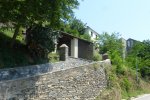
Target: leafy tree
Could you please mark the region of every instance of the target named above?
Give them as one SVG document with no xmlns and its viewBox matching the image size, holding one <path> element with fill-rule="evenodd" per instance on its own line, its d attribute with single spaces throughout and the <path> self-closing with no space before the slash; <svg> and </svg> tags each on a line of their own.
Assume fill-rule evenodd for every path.
<svg viewBox="0 0 150 100">
<path fill-rule="evenodd" d="M 121 54 L 122 52 L 122 43 L 119 37 L 120 35 L 117 33 L 113 33 L 110 35 L 106 32 L 105 32 L 99 36 L 100 49 L 100 53 L 102 53 L 102 54 L 110 52 L 111 53 L 114 51 L 116 51 Z"/>
<path fill-rule="evenodd" d="M 120 36 L 119 33 L 113 33 L 110 35 L 106 32 L 104 32 L 104 33 L 100 35 L 99 40 L 100 45 L 99 49 L 100 47 L 100 52 L 101 54 L 108 53 L 109 56 L 113 64 L 117 66 L 116 69 L 117 73 L 122 73 L 120 74 L 124 73 L 122 71 L 122 66 L 123 62 L 122 57 L 123 47 L 122 42 L 119 37 Z"/>
<path fill-rule="evenodd" d="M 18 34 L 20 26 L 21 27 L 27 27 L 31 26 L 35 24 L 44 25 L 48 25 L 52 27 L 50 28 L 56 29 L 60 27 L 60 22 L 68 19 L 72 16 L 73 12 L 72 9 L 77 8 L 79 4 L 77 0 L 1 0 L 0 3 L 0 13 L 1 11 L 0 18 L 0 22 L 5 24 L 7 23 L 11 23 L 15 30 L 14 33 L 12 40 L 12 45 L 13 45 L 16 38 Z"/>
<path fill-rule="evenodd" d="M 39 60 L 43 62 L 43 61 L 46 62 L 47 62 L 48 58 L 48 54 L 53 51 L 54 51 L 55 45 L 55 39 L 57 39 L 59 35 L 59 32 L 55 31 L 48 27 L 43 27 L 39 25 L 33 25 L 35 26 L 31 27 L 27 30 L 27 34 L 26 39 L 28 49 L 31 55 L 34 59 L 35 61 L 39 62 Z"/>
<path fill-rule="evenodd" d="M 132 66 L 132 68 L 135 68 L 135 64 L 137 63 L 139 70 L 139 71 L 143 77 L 147 77 L 150 76 L 150 42 L 149 40 L 145 40 L 142 42 L 136 42 L 131 50 L 128 55 L 127 59 L 128 65 Z"/>
<path fill-rule="evenodd" d="M 86 24 L 85 24 L 80 20 L 74 17 L 70 19 L 66 24 L 65 31 L 69 33 L 75 35 L 73 36 L 78 36 L 83 35 L 85 30 Z"/>
</svg>

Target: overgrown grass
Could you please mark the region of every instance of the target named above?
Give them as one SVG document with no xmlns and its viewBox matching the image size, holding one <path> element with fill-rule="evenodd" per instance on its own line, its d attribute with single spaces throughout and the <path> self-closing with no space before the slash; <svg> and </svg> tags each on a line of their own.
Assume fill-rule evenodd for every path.
<svg viewBox="0 0 150 100">
<path fill-rule="evenodd" d="M 137 82 L 136 78 L 136 74 L 135 70 L 132 69 L 126 66 L 122 66 L 126 68 L 123 68 L 118 70 L 116 65 L 111 67 L 107 67 L 106 70 L 108 82 L 108 86 L 107 86 L 106 90 L 101 93 L 100 94 L 97 98 L 96 100 L 119 100 L 124 99 L 128 100 L 131 97 L 146 93 L 150 93 L 150 83 L 144 80 L 140 77 L 140 74 L 139 77 L 139 82 Z"/>
<path fill-rule="evenodd" d="M 102 60 L 102 56 L 96 51 L 94 51 L 93 59 L 94 61 L 98 61 Z"/>
</svg>

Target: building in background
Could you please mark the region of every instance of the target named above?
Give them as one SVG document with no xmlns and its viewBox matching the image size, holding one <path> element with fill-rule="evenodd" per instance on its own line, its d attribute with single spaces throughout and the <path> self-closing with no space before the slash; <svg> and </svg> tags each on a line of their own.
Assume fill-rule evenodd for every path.
<svg viewBox="0 0 150 100">
<path fill-rule="evenodd" d="M 130 38 L 126 40 L 123 38 L 121 38 L 123 48 L 122 55 L 123 59 L 125 59 L 127 54 L 128 54 L 133 47 L 137 42 L 140 42 L 136 40 Z"/>
<path fill-rule="evenodd" d="M 85 34 L 88 34 L 91 38 L 91 40 L 95 42 L 96 40 L 99 36 L 99 34 L 91 28 L 88 26 L 87 26 L 85 30 Z"/>
<path fill-rule="evenodd" d="M 137 41 L 138 42 L 139 41 L 129 38 L 130 39 L 126 40 L 126 49 L 128 53 Z"/>
<path fill-rule="evenodd" d="M 126 57 L 126 53 L 127 47 L 126 40 L 123 38 L 121 38 L 123 48 L 122 49 L 122 56 L 124 60 Z"/>
</svg>

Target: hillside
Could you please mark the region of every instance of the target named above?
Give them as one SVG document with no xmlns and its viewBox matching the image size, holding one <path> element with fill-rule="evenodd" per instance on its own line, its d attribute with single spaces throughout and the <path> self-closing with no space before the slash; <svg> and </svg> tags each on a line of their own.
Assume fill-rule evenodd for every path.
<svg viewBox="0 0 150 100">
<path fill-rule="evenodd" d="M 108 74 L 107 80 L 108 78 L 108 84 L 107 84 L 108 86 L 106 90 L 101 93 L 102 94 L 98 96 L 96 100 L 118 100 L 125 99 L 127 100 L 132 97 L 143 94 L 148 93 L 150 93 L 150 82 L 146 80 L 141 78 L 141 76 L 139 76 L 139 81 L 137 82 L 136 78 L 136 74 L 135 70 L 133 70 L 129 68 L 124 66 L 124 67 L 121 71 L 122 74 L 117 74 L 116 71 L 116 66 L 112 66 L 111 68 L 109 67 L 106 68 L 107 76 Z"/>
</svg>

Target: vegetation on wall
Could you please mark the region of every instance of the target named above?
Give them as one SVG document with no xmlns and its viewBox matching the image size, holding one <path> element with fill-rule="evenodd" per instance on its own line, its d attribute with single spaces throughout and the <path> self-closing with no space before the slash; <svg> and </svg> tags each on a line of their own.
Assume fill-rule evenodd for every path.
<svg viewBox="0 0 150 100">
<path fill-rule="evenodd" d="M 148 51 L 150 50 L 149 47 L 150 49 L 149 41 L 145 41 L 142 43 L 141 43 L 134 45 L 134 46 L 130 52 L 127 57 L 127 59 L 123 59 L 122 54 L 123 50 L 122 43 L 120 40 L 120 35 L 115 33 L 111 34 L 111 35 L 107 33 L 102 33 L 104 34 L 100 35 L 100 53 L 108 53 L 110 58 L 112 62 L 112 67 L 108 67 L 106 68 L 106 72 L 108 76 L 107 78 L 108 80 L 108 86 L 106 90 L 99 96 L 98 95 L 97 100 L 102 100 L 100 99 L 109 100 L 119 100 L 123 98 L 127 99 L 133 96 L 138 95 L 142 93 L 145 93 L 150 92 L 150 87 L 149 80 L 145 81 L 146 77 L 148 77 L 149 73 L 149 72 L 147 69 L 149 65 L 149 63 L 147 62 L 149 55 L 150 55 Z M 136 57 L 138 61 L 138 65 L 140 69 L 137 73 L 136 67 Z M 141 66 L 147 66 L 147 68 L 143 67 Z M 137 75 L 138 73 L 138 81 L 137 79 Z M 142 77 L 143 75 L 144 73 L 144 77 Z M 137 52 L 138 49 L 138 54 Z M 145 63 L 142 63 L 143 62 Z"/>
</svg>

